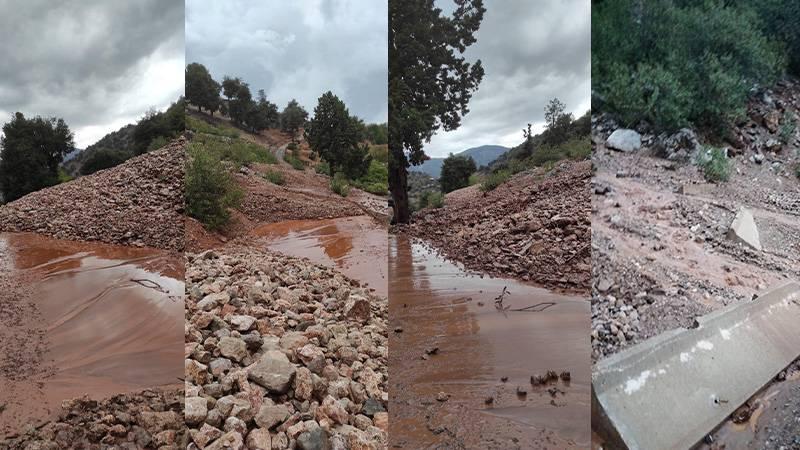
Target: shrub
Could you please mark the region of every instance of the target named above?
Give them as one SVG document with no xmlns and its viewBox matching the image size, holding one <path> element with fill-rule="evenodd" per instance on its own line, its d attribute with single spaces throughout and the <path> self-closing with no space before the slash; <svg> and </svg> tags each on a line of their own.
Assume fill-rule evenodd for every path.
<svg viewBox="0 0 800 450">
<path fill-rule="evenodd" d="M 104 169 L 116 166 L 130 158 L 131 154 L 124 152 L 106 149 L 98 149 L 90 154 L 83 163 L 80 169 L 80 173 L 83 175 L 88 175 Z"/>
<path fill-rule="evenodd" d="M 488 192 L 493 190 L 500 185 L 508 180 L 512 175 L 510 171 L 506 170 L 500 170 L 495 172 L 488 175 L 480 185 L 480 190 L 484 192 Z"/>
<path fill-rule="evenodd" d="M 378 195 L 384 195 L 388 193 L 388 168 L 386 164 L 373 159 L 371 161 L 366 174 L 357 180 L 353 181 L 353 185 L 368 192 Z"/>
<path fill-rule="evenodd" d="M 305 170 L 305 165 L 303 162 L 295 152 L 288 152 L 284 154 L 284 160 L 292 166 L 296 170 Z"/>
<path fill-rule="evenodd" d="M 350 186 L 345 176 L 341 173 L 337 173 L 330 179 L 330 187 L 332 191 L 343 197 L 348 197 L 350 190 Z"/>
<path fill-rule="evenodd" d="M 231 138 L 239 138 L 239 132 L 234 129 L 225 127 L 217 127 L 187 114 L 186 119 L 186 125 L 187 129 L 194 131 L 198 133 L 202 133 Z"/>
<path fill-rule="evenodd" d="M 327 161 L 322 160 L 315 167 L 315 172 L 319 174 L 325 175 L 329 175 L 330 173 L 330 166 Z"/>
<path fill-rule="evenodd" d="M 418 209 L 423 209 L 428 207 L 433 208 L 440 208 L 444 206 L 444 193 L 437 191 L 427 191 L 420 197 Z"/>
<path fill-rule="evenodd" d="M 722 149 L 711 147 L 706 147 L 704 151 L 700 152 L 696 157 L 696 163 L 701 169 L 707 181 L 718 183 L 729 180 L 731 169 L 731 165 Z"/>
<path fill-rule="evenodd" d="M 797 124 L 796 123 L 796 117 L 791 112 L 787 111 L 783 114 L 782 124 L 779 131 L 780 141 L 784 144 L 789 144 L 794 136 L 796 131 Z"/>
<path fill-rule="evenodd" d="M 63 183 L 71 181 L 75 178 L 70 175 L 69 175 L 63 167 L 59 167 L 58 170 L 58 181 L 59 183 Z"/>
<path fill-rule="evenodd" d="M 469 178 L 471 174 L 475 172 L 477 168 L 475 163 L 472 157 L 458 156 L 451 154 L 443 161 L 439 180 L 442 191 L 446 193 L 468 186 Z"/>
<path fill-rule="evenodd" d="M 591 141 L 587 138 L 575 138 L 555 146 L 543 146 L 537 149 L 529 160 L 530 165 L 540 167 L 548 163 L 552 163 L 566 159 L 581 160 L 591 157 Z M 512 169 L 512 174 L 517 172 Z"/>
<path fill-rule="evenodd" d="M 472 174 L 469 178 L 468 183 L 471 186 L 480 183 L 483 181 L 484 177 L 477 172 Z"/>
<path fill-rule="evenodd" d="M 236 139 L 211 135 L 202 135 L 195 138 L 195 142 L 202 143 L 206 149 L 219 159 L 233 162 L 237 167 L 248 166 L 254 163 L 258 163 L 273 164 L 278 163 L 276 157 L 268 150 L 264 147 L 241 139 Z"/>
<path fill-rule="evenodd" d="M 244 194 L 235 184 L 231 176 L 226 170 L 214 153 L 208 150 L 203 143 L 193 143 L 189 147 L 189 159 L 187 163 L 185 196 L 187 214 L 199 220 L 211 230 L 216 230 L 227 224 L 230 218 L 229 208 L 238 206 Z"/>
<path fill-rule="evenodd" d="M 278 185 L 285 185 L 285 179 L 282 173 L 277 171 L 267 170 L 263 176 L 267 180 L 272 183 Z"/>
</svg>

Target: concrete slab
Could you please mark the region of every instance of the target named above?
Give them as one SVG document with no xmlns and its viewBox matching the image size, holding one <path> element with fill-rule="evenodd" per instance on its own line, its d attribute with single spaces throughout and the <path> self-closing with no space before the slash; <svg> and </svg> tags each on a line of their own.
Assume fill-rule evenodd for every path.
<svg viewBox="0 0 800 450">
<path fill-rule="evenodd" d="M 729 239 L 743 243 L 761 252 L 762 248 L 760 241 L 759 232 L 752 214 L 747 208 L 740 208 L 734 218 L 727 235 Z"/>
<path fill-rule="evenodd" d="M 693 329 L 680 329 L 667 332 L 599 362 L 593 371 L 592 402 L 592 427 L 611 444 L 606 448 L 664 450 L 685 450 L 695 445 L 791 363 L 800 356 L 800 283 L 789 283 L 765 294 L 754 301 L 730 306 L 698 319 L 699 326 Z"/>
</svg>

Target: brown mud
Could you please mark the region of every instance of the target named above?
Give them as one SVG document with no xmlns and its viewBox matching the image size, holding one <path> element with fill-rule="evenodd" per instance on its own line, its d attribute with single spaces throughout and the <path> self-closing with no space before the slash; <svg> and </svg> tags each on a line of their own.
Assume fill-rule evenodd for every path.
<svg viewBox="0 0 800 450">
<path fill-rule="evenodd" d="M 587 328 L 589 324 L 589 304 L 585 299 L 560 294 L 512 280 L 469 275 L 460 267 L 437 255 L 417 241 L 412 243 L 406 234 L 390 236 L 389 266 L 391 298 L 390 305 L 390 412 L 390 445 L 394 448 L 587 448 L 590 442 L 590 373 Z M 544 374 L 549 370 L 571 372 L 571 379 L 533 387 L 530 377 Z M 494 300 L 505 288 L 511 293 L 503 299 L 503 306 L 515 309 L 552 301 L 551 307 L 539 306 L 536 311 L 498 311 Z"/>
<path fill-rule="evenodd" d="M 5 304 L 13 309 L 23 310 L 24 328 L 17 332 L 39 346 L 26 357 L 33 360 L 24 377 L 4 363 L 0 375 L 0 430 L 4 434 L 14 433 L 27 424 L 33 425 L 47 421 L 64 400 L 88 394 L 96 399 L 147 388 L 176 385 L 183 378 L 181 337 L 183 333 L 183 262 L 172 254 L 157 249 L 122 247 L 103 244 L 62 241 L 33 234 L 8 234 L 0 234 L 0 249 L 4 249 L 10 271 L 5 278 L 29 301 L 21 303 L 13 299 Z M 3 342 L 16 336 L 3 334 Z M 24 366 L 26 358 L 17 354 Z"/>
<path fill-rule="evenodd" d="M 260 225 L 251 232 L 258 244 L 265 245 L 268 249 L 296 257 L 307 258 L 316 263 L 335 268 L 346 276 L 364 283 L 380 296 L 384 297 L 388 296 L 387 269 L 387 229 L 368 216 L 357 216 L 334 219 L 312 220 L 296 220 Z"/>
</svg>

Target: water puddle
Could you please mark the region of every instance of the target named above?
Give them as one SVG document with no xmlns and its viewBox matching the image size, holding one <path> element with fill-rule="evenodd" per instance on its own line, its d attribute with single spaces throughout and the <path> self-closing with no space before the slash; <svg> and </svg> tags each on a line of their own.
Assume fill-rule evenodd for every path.
<svg viewBox="0 0 800 450">
<path fill-rule="evenodd" d="M 345 275 L 368 285 L 379 295 L 386 296 L 388 292 L 386 259 L 387 255 L 387 230 L 368 216 L 357 216 L 333 219 L 313 220 L 295 220 L 261 225 L 252 231 L 269 249 L 296 257 L 304 257 L 323 265 L 334 267 Z"/>
<path fill-rule="evenodd" d="M 41 315 L 41 323 L 27 332 L 44 332 L 47 342 L 40 370 L 35 376 L 21 380 L 2 380 L 4 389 L 0 394 L 0 404 L 6 404 L 0 420 L 6 431 L 22 425 L 42 422 L 63 400 L 88 394 L 96 398 L 149 387 L 180 384 L 183 376 L 183 260 L 159 250 L 62 241 L 31 234 L 0 234 L 0 248 L 10 253 L 14 271 L 35 282 L 28 286 L 32 300 Z"/>
<path fill-rule="evenodd" d="M 588 337 L 590 306 L 589 300 L 556 293 L 510 280 L 471 275 L 418 243 L 413 243 L 404 235 L 394 235 L 390 237 L 389 262 L 390 284 L 390 412 L 390 438 L 393 446 L 404 448 L 515 447 L 526 442 L 540 441 L 567 447 L 587 448 L 590 444 L 590 361 Z M 570 382 L 559 381 L 541 386 L 531 386 L 531 375 L 544 375 L 548 370 L 572 373 Z M 505 287 L 509 293 L 503 299 L 504 311 L 498 310 L 494 303 Z M 546 305 L 533 308 L 537 311 L 511 311 L 542 303 Z M 440 391 L 449 396 L 446 401 L 437 401 Z"/>
</svg>

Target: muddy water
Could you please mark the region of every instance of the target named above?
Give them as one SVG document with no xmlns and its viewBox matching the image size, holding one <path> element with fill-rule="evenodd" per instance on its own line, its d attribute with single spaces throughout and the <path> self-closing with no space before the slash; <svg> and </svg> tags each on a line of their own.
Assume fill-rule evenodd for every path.
<svg viewBox="0 0 800 450">
<path fill-rule="evenodd" d="M 0 234 L 0 246 L 10 253 L 15 271 L 29 280 L 36 280 L 30 287 L 33 301 L 43 319 L 38 326 L 45 331 L 48 345 L 38 374 L 23 380 L 3 380 L 4 392 L 0 393 L 0 402 L 7 405 L 0 419 L 6 431 L 20 425 L 42 422 L 63 400 L 87 394 L 97 398 L 142 388 L 179 384 L 183 374 L 183 264 L 181 259 L 158 250 L 61 241 L 32 234 Z"/>
<path fill-rule="evenodd" d="M 334 219 L 314 220 L 295 220 L 261 225 L 253 230 L 252 234 L 269 249 L 293 256 L 308 258 L 317 263 L 334 267 L 350 278 L 365 283 L 379 295 L 386 296 L 388 292 L 387 277 L 387 230 L 368 216 L 357 216 Z"/>
<path fill-rule="evenodd" d="M 563 295 L 513 281 L 471 275 L 403 235 L 390 236 L 389 264 L 390 284 L 390 414 L 390 438 L 392 446 L 402 448 L 536 448 L 544 447 L 587 448 L 590 444 L 590 361 L 588 335 L 591 305 L 586 299 Z M 542 387 L 532 387 L 530 377 L 548 370 L 572 372 L 571 383 L 559 382 Z M 539 312 L 498 311 L 493 303 L 505 286 L 511 292 L 502 302 L 511 310 L 549 301 L 555 304 Z M 447 401 L 436 401 L 440 391 L 450 396 Z M 554 397 L 546 391 L 549 387 L 560 389 Z M 517 387 L 527 391 L 527 395 L 517 395 Z M 425 355 L 432 348 L 439 348 L 434 354 Z"/>
</svg>

